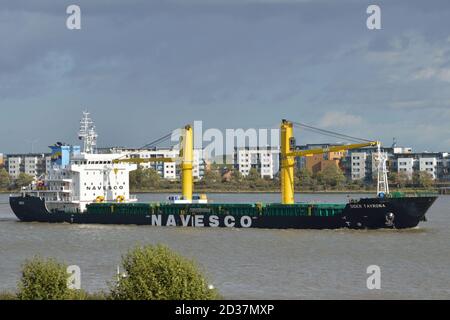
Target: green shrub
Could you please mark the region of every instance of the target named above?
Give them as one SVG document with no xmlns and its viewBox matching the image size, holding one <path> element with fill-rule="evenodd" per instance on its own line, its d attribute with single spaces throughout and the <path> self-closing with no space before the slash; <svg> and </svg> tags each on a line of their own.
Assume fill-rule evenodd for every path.
<svg viewBox="0 0 450 320">
<path fill-rule="evenodd" d="M 7 292 L 1 292 L 0 295 L 0 300 L 17 300 L 17 295 L 15 293 Z"/>
<path fill-rule="evenodd" d="M 164 245 L 149 246 L 135 248 L 122 257 L 122 265 L 125 270 L 126 276 L 116 280 L 111 288 L 111 298 L 119 300 L 202 300 L 218 298 L 217 292 L 208 288 L 207 283 L 194 262 L 179 255 L 174 252 Z"/>
<path fill-rule="evenodd" d="M 105 300 L 108 298 L 108 294 L 103 292 L 94 293 L 90 293 L 83 290 L 69 290 L 69 293 L 66 299 L 69 300 Z"/>
<path fill-rule="evenodd" d="M 58 300 L 69 299 L 73 290 L 68 289 L 67 282 L 69 275 L 66 270 L 66 266 L 53 259 L 45 259 L 38 257 L 32 259 L 25 262 L 22 269 L 22 275 L 18 287 L 18 293 L 17 297 L 22 300 Z"/>
</svg>

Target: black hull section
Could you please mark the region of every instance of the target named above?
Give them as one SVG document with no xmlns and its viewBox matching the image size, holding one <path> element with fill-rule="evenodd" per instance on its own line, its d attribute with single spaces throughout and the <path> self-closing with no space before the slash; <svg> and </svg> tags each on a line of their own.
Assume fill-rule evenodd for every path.
<svg viewBox="0 0 450 320">
<path fill-rule="evenodd" d="M 390 227 L 399 229 L 416 227 L 422 221 L 426 221 L 425 214 L 437 198 L 434 196 L 428 196 L 426 197 L 411 197 L 389 198 L 379 199 L 381 198 L 365 198 L 347 205 L 344 212 L 346 223 L 351 228 L 367 228 L 372 229 L 377 228 Z"/>
<path fill-rule="evenodd" d="M 219 217 L 215 220 L 208 215 L 201 216 L 195 215 L 188 216 L 178 214 L 166 215 L 132 214 L 111 213 L 107 214 L 97 213 L 72 213 L 60 211 L 54 212 L 49 212 L 42 198 L 28 196 L 10 197 L 10 204 L 14 213 L 21 221 L 30 222 L 34 221 L 39 222 L 62 223 L 62 222 L 82 224 L 124 224 L 147 225 L 211 227 L 244 227 L 276 229 L 333 229 L 340 228 L 363 229 L 394 228 L 411 228 L 417 226 L 419 222 L 425 220 L 425 214 L 437 197 L 410 197 L 381 199 L 377 198 L 364 198 L 347 204 L 341 213 L 331 216 L 266 216 L 262 215 L 254 216 L 225 216 Z"/>
</svg>

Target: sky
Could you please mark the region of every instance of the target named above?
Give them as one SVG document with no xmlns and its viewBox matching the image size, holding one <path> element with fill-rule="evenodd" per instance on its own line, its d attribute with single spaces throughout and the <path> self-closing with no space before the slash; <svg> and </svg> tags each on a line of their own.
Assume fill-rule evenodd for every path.
<svg viewBox="0 0 450 320">
<path fill-rule="evenodd" d="M 359 137 L 380 140 L 387 146 L 396 138 L 398 145 L 410 146 L 417 151 L 450 151 L 450 2 L 446 0 L 404 0 L 376 1 L 352 0 L 127 0 L 69 0 L 1 1 L 0 6 L 0 132 L 0 153 L 47 151 L 47 146 L 58 141 L 77 144 L 77 133 L 82 110 L 89 110 L 97 126 L 99 146 L 121 146 L 138 147 L 194 120 L 203 120 L 203 128 L 274 128 L 284 118 Z M 381 7 L 381 31 L 366 28 L 367 6 L 375 3 Z M 81 7 L 81 30 L 68 30 L 66 7 L 74 3 Z M 297 144 L 339 141 L 296 130 Z"/>
</svg>

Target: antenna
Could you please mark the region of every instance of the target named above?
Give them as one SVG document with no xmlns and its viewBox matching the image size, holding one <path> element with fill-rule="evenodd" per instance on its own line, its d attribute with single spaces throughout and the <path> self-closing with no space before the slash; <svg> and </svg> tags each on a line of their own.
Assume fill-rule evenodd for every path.
<svg viewBox="0 0 450 320">
<path fill-rule="evenodd" d="M 94 148 L 96 145 L 98 135 L 95 131 L 95 127 L 93 121 L 90 117 L 90 113 L 84 110 L 83 115 L 83 116 L 80 122 L 80 128 L 78 136 L 80 140 L 83 140 L 83 152 L 86 153 L 92 153 L 94 152 Z"/>
<path fill-rule="evenodd" d="M 34 147 L 35 143 L 39 141 L 38 139 L 33 139 L 35 140 L 28 140 L 26 141 L 30 143 L 31 150 L 31 154 L 35 153 L 34 152 Z"/>
<path fill-rule="evenodd" d="M 377 167 L 377 196 L 380 197 L 384 197 L 389 194 L 388 172 L 386 164 L 388 158 L 386 153 L 381 151 L 381 147 L 379 142 L 377 145 L 376 161 Z"/>
<path fill-rule="evenodd" d="M 397 142 L 396 137 L 393 137 L 393 139 L 392 148 L 398 147 L 397 146 Z"/>
</svg>

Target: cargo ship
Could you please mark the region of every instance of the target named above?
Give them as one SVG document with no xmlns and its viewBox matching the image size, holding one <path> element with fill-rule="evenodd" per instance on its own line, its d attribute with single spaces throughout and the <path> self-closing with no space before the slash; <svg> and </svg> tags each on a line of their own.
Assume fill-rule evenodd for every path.
<svg viewBox="0 0 450 320">
<path fill-rule="evenodd" d="M 84 141 L 83 152 L 71 146 L 57 145 L 52 147 L 52 167 L 43 179 L 38 180 L 19 194 L 10 196 L 10 204 L 13 211 L 20 220 L 26 222 L 72 223 L 85 224 L 127 224 L 161 226 L 290 229 L 333 229 L 340 228 L 363 229 L 394 228 L 398 229 L 415 227 L 422 221 L 426 221 L 425 214 L 437 197 L 433 195 L 422 195 L 408 196 L 398 193 L 390 193 L 387 177 L 386 158 L 380 151 L 380 143 L 376 141 L 367 141 L 360 143 L 330 147 L 325 149 L 295 150 L 295 140 L 293 134 L 293 123 L 284 119 L 281 124 L 281 164 L 280 169 L 281 191 L 281 203 L 210 203 L 205 195 L 194 195 L 192 170 L 193 156 L 193 129 L 188 124 L 182 131 L 179 159 L 169 158 L 141 158 L 131 154 L 94 154 L 97 135 L 88 113 L 84 113 L 79 136 Z M 378 146 L 377 166 L 378 170 L 377 193 L 374 197 L 370 197 L 350 200 L 346 203 L 294 203 L 294 168 L 295 158 L 315 154 L 361 148 L 367 146 Z M 181 161 L 182 196 L 170 196 L 166 201 L 151 203 L 140 203 L 129 192 L 129 173 L 145 162 L 165 163 L 166 162 Z"/>
</svg>

